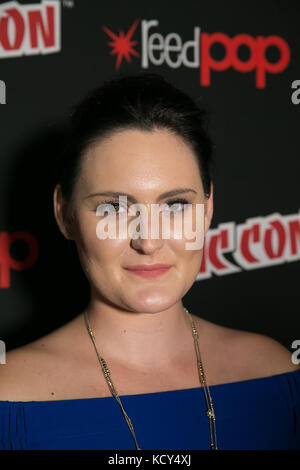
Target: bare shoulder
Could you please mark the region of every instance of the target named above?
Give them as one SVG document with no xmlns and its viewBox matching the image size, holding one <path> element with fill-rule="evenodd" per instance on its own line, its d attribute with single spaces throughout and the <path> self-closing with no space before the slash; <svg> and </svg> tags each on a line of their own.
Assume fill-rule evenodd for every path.
<svg viewBox="0 0 300 470">
<path fill-rule="evenodd" d="M 248 363 L 251 368 L 250 370 L 257 371 L 261 377 L 296 371 L 300 369 L 300 364 L 294 364 L 292 360 L 292 351 L 291 351 L 278 341 L 271 337 L 263 334 L 252 332 L 238 330 L 234 333 L 235 341 L 235 345 L 241 356 L 246 361 L 248 357 Z"/>
<path fill-rule="evenodd" d="M 215 383 L 222 383 L 259 378 L 300 370 L 300 365 L 292 363 L 292 352 L 278 341 L 271 337 L 263 334 L 226 327 L 214 323 L 194 316 L 196 326 L 198 327 L 200 339 L 202 331 L 202 339 L 207 351 L 207 359 L 212 356 L 215 366 L 210 366 L 213 371 L 212 375 L 216 377 Z"/>
<path fill-rule="evenodd" d="M 28 384 L 34 385 L 35 380 L 39 373 L 37 365 L 40 361 L 40 355 L 37 355 L 34 349 L 27 346 L 22 346 L 6 353 L 6 362 L 0 366 L 0 400 L 19 400 L 19 397 L 27 396 L 28 389 Z"/>
<path fill-rule="evenodd" d="M 32 342 L 20 347 L 11 350 L 6 353 L 6 363 L 0 365 L 0 400 L 19 401 L 27 401 L 45 399 L 54 399 L 54 394 L 53 390 L 57 391 L 57 384 L 64 383 L 64 380 L 68 380 L 68 369 L 72 370 L 72 366 L 75 361 L 73 358 L 72 350 L 67 342 L 73 340 L 72 335 L 68 333 L 66 326 L 64 326 Z"/>
</svg>

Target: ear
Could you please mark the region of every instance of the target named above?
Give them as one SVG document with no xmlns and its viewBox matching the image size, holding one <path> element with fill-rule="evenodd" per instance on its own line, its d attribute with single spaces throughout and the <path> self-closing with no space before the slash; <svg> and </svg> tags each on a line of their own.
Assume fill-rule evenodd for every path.
<svg viewBox="0 0 300 470">
<path fill-rule="evenodd" d="M 57 224 L 61 232 L 65 237 L 65 238 L 69 240 L 73 240 L 72 235 L 72 224 L 67 214 L 67 204 L 63 198 L 60 184 L 57 184 L 54 190 L 53 197 L 54 213 Z"/>
<path fill-rule="evenodd" d="M 208 199 L 206 199 L 205 206 L 205 214 L 204 218 L 205 222 L 205 234 L 206 234 L 210 226 L 213 215 L 213 184 L 211 181 L 211 186 L 210 195 Z"/>
</svg>

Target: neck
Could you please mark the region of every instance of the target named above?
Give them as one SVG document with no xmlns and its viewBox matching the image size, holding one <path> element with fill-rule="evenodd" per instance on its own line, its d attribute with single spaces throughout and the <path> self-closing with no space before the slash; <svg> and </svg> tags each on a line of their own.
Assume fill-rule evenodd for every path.
<svg viewBox="0 0 300 470">
<path fill-rule="evenodd" d="M 185 351 L 190 351 L 193 346 L 193 341 L 191 325 L 181 301 L 166 310 L 153 313 L 144 313 L 122 310 L 110 305 L 97 301 L 91 301 L 86 310 L 90 327 L 93 333 L 98 351 L 102 357 L 139 368 L 162 366 L 173 363 Z"/>
</svg>

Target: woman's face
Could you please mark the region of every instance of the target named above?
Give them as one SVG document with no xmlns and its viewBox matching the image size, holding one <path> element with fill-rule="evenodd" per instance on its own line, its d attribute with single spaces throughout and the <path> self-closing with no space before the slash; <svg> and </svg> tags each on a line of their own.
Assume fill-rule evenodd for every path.
<svg viewBox="0 0 300 470">
<path fill-rule="evenodd" d="M 127 130 L 116 133 L 88 149 L 83 158 L 81 172 L 74 189 L 73 198 L 74 222 L 71 235 L 66 233 L 60 222 L 60 228 L 66 237 L 75 241 L 82 267 L 91 285 L 92 293 L 104 301 L 111 303 L 120 309 L 148 313 L 164 310 L 171 307 L 182 298 L 192 285 L 199 271 L 202 258 L 203 248 L 191 250 L 186 248 L 186 244 L 197 240 L 184 237 L 184 230 L 181 239 L 174 238 L 174 213 L 170 212 L 170 238 L 161 238 L 162 219 L 161 214 L 159 220 L 159 238 L 151 238 L 151 226 L 154 222 L 151 218 L 151 205 L 168 203 L 169 211 L 174 200 L 183 199 L 193 207 L 189 209 L 189 219 L 193 221 L 192 230 L 196 229 L 196 204 L 205 204 L 205 210 L 200 221 L 202 232 L 207 233 L 213 213 L 212 191 L 209 200 L 205 199 L 200 174 L 193 152 L 182 139 L 166 130 L 159 129 L 152 132 L 145 132 L 138 130 Z M 108 201 L 115 202 L 115 209 L 121 213 L 115 215 L 116 229 L 120 226 L 121 219 L 126 212 L 126 205 L 117 205 L 118 197 L 91 195 L 110 191 L 134 196 L 137 203 L 144 204 L 148 212 L 148 237 L 131 238 L 126 230 L 127 238 L 114 238 L 100 239 L 96 233 L 97 225 L 107 214 L 101 216 L 96 213 L 98 206 Z M 126 270 L 128 266 L 158 263 L 171 264 L 171 268 L 159 277 L 143 277 Z M 188 187 L 195 192 L 186 191 L 179 194 L 159 199 L 162 193 Z M 56 215 L 59 210 L 59 191 L 54 197 Z M 131 216 L 127 214 L 127 225 L 138 216 L 138 212 Z M 184 209 L 182 202 L 173 207 L 177 213 Z M 134 203 L 127 197 L 127 207 Z"/>
</svg>

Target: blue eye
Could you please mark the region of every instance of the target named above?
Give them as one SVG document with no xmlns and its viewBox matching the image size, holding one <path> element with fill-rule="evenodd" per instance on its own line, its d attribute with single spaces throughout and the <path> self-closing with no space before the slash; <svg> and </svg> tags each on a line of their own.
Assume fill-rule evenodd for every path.
<svg viewBox="0 0 300 470">
<path fill-rule="evenodd" d="M 185 199 L 174 199 L 176 200 L 171 200 L 166 203 L 171 205 L 171 206 L 175 205 L 176 206 L 179 204 L 185 205 L 183 204 L 188 204 L 188 201 Z M 184 207 L 183 207 L 180 209 L 179 210 L 173 209 L 170 207 L 171 210 L 169 211 L 174 212 L 180 212 L 184 210 Z"/>
<path fill-rule="evenodd" d="M 104 202 L 97 205 L 96 210 L 100 207 L 103 207 L 103 209 L 107 207 L 109 209 L 110 213 L 115 213 L 119 214 L 121 213 L 119 209 L 118 211 L 116 208 L 116 206 L 119 206 L 125 209 L 125 207 L 121 206 L 120 205 L 118 202 L 114 201 L 104 201 Z M 111 207 L 109 207 L 110 205 L 114 207 L 115 211 L 113 211 Z"/>
<path fill-rule="evenodd" d="M 102 203 L 98 204 L 95 210 L 97 210 L 98 207 L 113 206 L 115 210 L 115 212 L 111 210 L 111 207 L 109 208 L 111 213 L 123 214 L 121 213 L 123 213 L 120 209 L 128 210 L 128 208 L 123 207 L 125 206 L 120 206 L 120 203 L 116 201 L 112 200 L 110 201 L 103 201 Z M 175 209 L 171 207 L 176 206 L 181 204 L 183 207 L 185 204 L 189 204 L 187 200 L 185 199 L 174 199 L 166 202 L 167 205 L 170 205 L 170 211 L 167 211 L 172 213 L 173 212 L 175 213 L 184 211 L 184 207 L 177 209 Z M 117 206 L 119 206 L 119 211 L 116 207 Z"/>
</svg>

